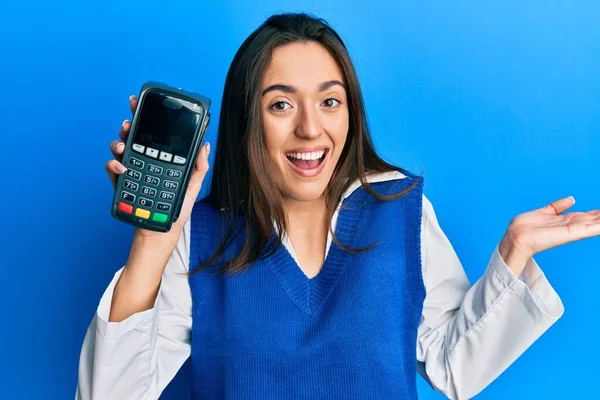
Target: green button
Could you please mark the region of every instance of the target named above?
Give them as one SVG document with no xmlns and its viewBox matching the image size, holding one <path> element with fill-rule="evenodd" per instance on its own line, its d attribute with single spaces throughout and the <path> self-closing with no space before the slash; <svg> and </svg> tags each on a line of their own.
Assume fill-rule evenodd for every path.
<svg viewBox="0 0 600 400">
<path fill-rule="evenodd" d="M 167 214 L 159 213 L 154 213 L 152 219 L 153 221 L 160 222 L 166 222 L 168 218 L 168 216 Z"/>
</svg>

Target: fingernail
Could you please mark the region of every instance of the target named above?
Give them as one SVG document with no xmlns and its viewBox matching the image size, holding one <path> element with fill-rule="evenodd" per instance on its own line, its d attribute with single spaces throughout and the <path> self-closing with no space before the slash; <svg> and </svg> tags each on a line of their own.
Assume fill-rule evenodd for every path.
<svg viewBox="0 0 600 400">
<path fill-rule="evenodd" d="M 126 167 L 119 163 L 120 164 L 117 164 L 115 168 L 116 168 L 116 170 L 120 173 L 124 173 L 127 169 Z"/>
<path fill-rule="evenodd" d="M 129 97 L 129 101 L 131 101 L 135 99 L 135 95 L 130 95 Z"/>
<path fill-rule="evenodd" d="M 125 119 L 122 123 L 122 127 L 125 127 L 125 124 L 130 121 L 127 119 Z"/>
<path fill-rule="evenodd" d="M 119 142 L 116 147 L 116 151 L 120 151 L 121 148 L 124 147 L 124 143 L 123 142 Z"/>
<path fill-rule="evenodd" d="M 206 158 L 208 159 L 210 152 L 210 144 L 211 143 L 207 142 Z"/>
<path fill-rule="evenodd" d="M 572 198 L 573 202 L 574 205 L 575 203 L 576 202 L 574 197 L 573 196 L 569 196 Z"/>
</svg>

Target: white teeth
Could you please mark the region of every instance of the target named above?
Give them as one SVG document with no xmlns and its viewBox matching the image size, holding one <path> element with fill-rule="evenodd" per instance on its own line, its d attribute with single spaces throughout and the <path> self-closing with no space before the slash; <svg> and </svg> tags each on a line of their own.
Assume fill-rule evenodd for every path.
<svg viewBox="0 0 600 400">
<path fill-rule="evenodd" d="M 325 150 L 320 150 L 322 151 L 303 153 L 287 153 L 286 155 L 293 158 L 305 160 L 316 160 L 322 158 L 325 152 Z"/>
</svg>

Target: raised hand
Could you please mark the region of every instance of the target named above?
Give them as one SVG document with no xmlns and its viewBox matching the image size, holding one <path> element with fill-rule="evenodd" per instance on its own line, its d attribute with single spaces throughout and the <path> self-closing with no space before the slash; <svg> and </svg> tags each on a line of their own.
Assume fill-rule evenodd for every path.
<svg viewBox="0 0 600 400">
<path fill-rule="evenodd" d="M 563 213 L 574 205 L 575 201 L 573 197 L 568 197 L 553 202 L 544 207 L 518 215 L 511 222 L 499 246 L 500 254 L 505 262 L 516 276 L 520 275 L 530 257 L 542 251 L 575 241 L 600 235 L 600 210 L 595 210 L 584 212 L 571 212 L 563 215 Z"/>
</svg>

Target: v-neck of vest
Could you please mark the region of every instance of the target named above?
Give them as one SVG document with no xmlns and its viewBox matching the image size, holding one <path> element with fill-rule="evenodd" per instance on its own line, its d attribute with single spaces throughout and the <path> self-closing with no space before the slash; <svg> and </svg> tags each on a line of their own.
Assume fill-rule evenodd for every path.
<svg viewBox="0 0 600 400">
<path fill-rule="evenodd" d="M 273 254 L 264 260 L 267 265 L 276 277 L 290 298 L 301 310 L 310 315 L 318 313 L 334 289 L 345 267 L 348 254 L 332 240 L 329 250 L 322 267 L 318 274 L 312 278 L 307 277 L 288 250 L 283 244 L 279 245 Z M 364 188 L 360 187 L 342 201 L 338 214 L 335 230 L 335 234 L 339 241 L 346 246 L 354 247 L 354 241 L 365 204 L 367 194 Z M 276 240 L 276 234 L 272 233 L 270 241 Z"/>
</svg>

